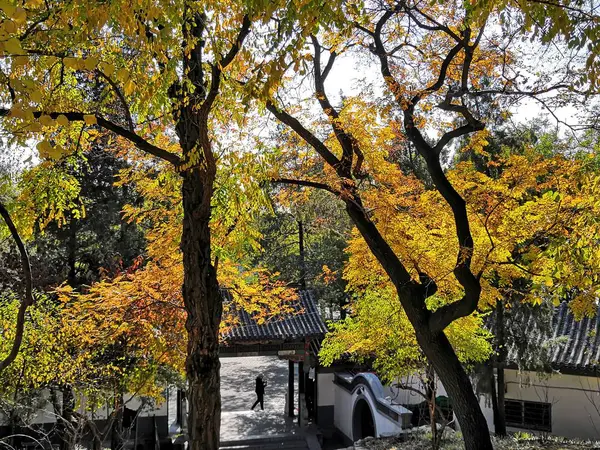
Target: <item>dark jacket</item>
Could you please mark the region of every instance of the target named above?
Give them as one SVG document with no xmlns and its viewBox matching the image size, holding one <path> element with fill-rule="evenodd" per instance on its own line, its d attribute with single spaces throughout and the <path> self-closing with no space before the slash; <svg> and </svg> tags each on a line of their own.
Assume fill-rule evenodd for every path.
<svg viewBox="0 0 600 450">
<path fill-rule="evenodd" d="M 260 395 L 262 395 L 264 394 L 264 390 L 267 383 L 263 381 L 260 377 L 257 377 L 256 379 L 256 383 L 255 392 Z"/>
</svg>

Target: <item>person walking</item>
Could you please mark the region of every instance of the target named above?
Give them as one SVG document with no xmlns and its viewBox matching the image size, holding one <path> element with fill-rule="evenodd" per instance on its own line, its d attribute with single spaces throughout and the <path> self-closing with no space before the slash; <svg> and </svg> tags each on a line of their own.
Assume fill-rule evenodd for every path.
<svg viewBox="0 0 600 450">
<path fill-rule="evenodd" d="M 253 405 L 251 409 L 252 411 L 260 402 L 261 410 L 264 410 L 264 390 L 267 385 L 267 382 L 263 380 L 263 375 L 261 374 L 260 373 L 256 379 L 256 382 L 255 391 L 257 395 L 257 399 L 255 403 Z"/>
</svg>

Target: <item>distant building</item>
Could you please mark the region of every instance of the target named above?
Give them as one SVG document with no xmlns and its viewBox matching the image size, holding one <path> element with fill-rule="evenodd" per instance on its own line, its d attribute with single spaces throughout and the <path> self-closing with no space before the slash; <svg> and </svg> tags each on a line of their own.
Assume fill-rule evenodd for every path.
<svg viewBox="0 0 600 450">
<path fill-rule="evenodd" d="M 534 331 L 530 332 L 530 340 L 557 342 L 552 348 L 548 359 L 553 372 L 540 374 L 532 371 L 519 371 L 514 365 L 505 370 L 505 401 L 506 419 L 509 431 L 517 431 L 524 430 L 536 433 L 545 433 L 572 438 L 600 440 L 600 316 L 576 321 L 567 302 L 563 302 L 555 310 L 549 336 L 541 336 Z M 491 430 L 494 431 L 493 412 L 489 403 L 482 399 L 482 408 Z"/>
</svg>

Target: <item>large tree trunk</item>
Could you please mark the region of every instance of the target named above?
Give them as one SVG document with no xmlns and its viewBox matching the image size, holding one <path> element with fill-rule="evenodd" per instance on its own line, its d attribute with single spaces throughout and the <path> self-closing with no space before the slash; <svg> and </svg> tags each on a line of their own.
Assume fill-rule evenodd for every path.
<svg viewBox="0 0 600 450">
<path fill-rule="evenodd" d="M 381 264 L 395 286 L 401 303 L 414 329 L 418 343 L 428 360 L 434 368 L 450 399 L 463 433 L 466 450 L 493 450 L 488 427 L 470 380 L 446 336 L 443 331 L 433 332 L 428 321 L 432 313 L 427 309 L 425 300 L 429 294 L 427 288 L 414 282 L 391 248 L 365 213 L 359 197 L 355 195 L 350 201 L 346 201 L 346 210 L 370 248 L 373 254 Z"/>
<path fill-rule="evenodd" d="M 183 252 L 184 272 L 183 296 L 187 313 L 188 351 L 186 365 L 189 388 L 189 404 L 188 427 L 190 450 L 219 450 L 220 416 L 221 407 L 218 344 L 218 336 L 222 310 L 222 300 L 214 267 L 211 261 L 210 228 L 210 202 L 212 194 L 214 175 L 196 167 L 183 173 L 183 205 L 184 209 L 183 232 L 181 246 Z"/>
<path fill-rule="evenodd" d="M 463 434 L 466 450 L 492 450 L 488 427 L 473 389 L 471 382 L 447 338 L 443 332 L 436 334 L 430 332 L 424 327 L 416 331 L 418 341 L 427 358 L 433 366 L 449 397 Z"/>
</svg>

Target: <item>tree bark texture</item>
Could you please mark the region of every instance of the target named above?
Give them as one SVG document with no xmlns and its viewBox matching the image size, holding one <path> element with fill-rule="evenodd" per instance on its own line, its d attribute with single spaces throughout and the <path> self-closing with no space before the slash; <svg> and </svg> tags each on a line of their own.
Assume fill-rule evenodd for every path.
<svg viewBox="0 0 600 450">
<path fill-rule="evenodd" d="M 323 69 L 321 62 L 322 47 L 315 35 L 311 36 L 314 52 L 313 58 L 315 87 L 314 92 L 342 150 L 341 155 L 331 150 L 327 144 L 303 126 L 299 120 L 270 101 L 266 101 L 266 107 L 276 118 L 289 127 L 319 154 L 325 163 L 335 171 L 341 183 L 339 187 L 319 182 L 284 179 L 288 183 L 320 188 L 332 193 L 344 201 L 347 212 L 372 252 L 396 287 L 401 304 L 415 331 L 418 343 L 435 370 L 449 395 L 463 432 L 465 445 L 468 450 L 492 450 L 488 427 L 469 379 L 443 330 L 456 319 L 468 316 L 476 310 L 482 292 L 478 276 L 470 269 L 474 246 L 465 201 L 445 176 L 440 160 L 440 153 L 453 139 L 483 129 L 484 125 L 469 112 L 465 105 L 437 105 L 462 114 L 468 123 L 444 134 L 435 146 L 430 145 L 417 127 L 414 118 L 416 105 L 426 93 L 437 92 L 445 86 L 447 70 L 458 53 L 464 49 L 463 88 L 468 81 L 468 74 L 474 46 L 469 45 L 471 30 L 465 29 L 461 41 L 448 52 L 441 66 L 438 80 L 424 91 L 416 95 L 407 103 L 402 94 L 404 90 L 401 82 L 394 78 L 388 61 L 389 53 L 384 44 L 388 38 L 382 38 L 382 31 L 386 23 L 407 6 L 401 2 L 380 16 L 373 29 L 357 27 L 372 38 L 371 51 L 379 57 L 382 74 L 390 92 L 394 94 L 404 116 L 404 130 L 408 139 L 415 147 L 426 162 L 428 171 L 436 188 L 446 201 L 453 213 L 458 244 L 457 258 L 453 273 L 463 288 L 463 298 L 432 311 L 427 309 L 426 300 L 437 291 L 437 285 L 431 277 L 419 271 L 415 280 L 371 218 L 370 213 L 363 205 L 357 183 L 362 176 L 363 152 L 358 141 L 339 121 L 339 113 L 327 97 L 324 84 L 337 55 L 335 51 L 329 51 L 329 58 Z M 441 29 L 453 33 L 449 28 L 424 27 L 427 29 Z"/>
<path fill-rule="evenodd" d="M 195 42 L 191 50 L 184 52 L 183 71 L 188 82 L 173 86 L 173 94 L 179 107 L 176 113 L 176 130 L 182 150 L 182 160 L 175 162 L 182 175 L 183 225 L 181 245 L 184 269 L 183 298 L 187 314 L 186 327 L 188 338 L 186 368 L 189 391 L 188 433 L 190 450 L 219 450 L 221 400 L 220 395 L 219 329 L 222 312 L 222 300 L 215 268 L 211 260 L 211 237 L 210 232 L 211 204 L 216 174 L 216 161 L 212 151 L 208 129 L 210 111 L 219 94 L 222 72 L 235 58 L 250 30 L 251 23 L 248 16 L 244 16 L 237 38 L 227 53 L 211 64 L 210 83 L 206 84 L 203 62 L 204 33 L 207 15 L 186 8 L 184 15 L 183 34 L 185 42 Z M 192 102 L 184 101 L 187 94 Z"/>
<path fill-rule="evenodd" d="M 218 450 L 219 446 L 221 400 L 220 395 L 220 365 L 218 351 L 218 337 L 222 311 L 222 301 L 215 270 L 211 260 L 210 231 L 209 225 L 211 209 L 210 204 L 213 189 L 212 182 L 213 176 L 197 167 L 183 173 L 183 205 L 184 209 L 183 232 L 181 245 L 184 262 L 184 274 L 183 297 L 187 312 L 186 329 L 188 333 L 188 342 L 186 366 L 189 389 L 189 398 L 190 405 L 188 419 L 189 444 L 191 450 Z"/>
<path fill-rule="evenodd" d="M 434 368 L 451 401 L 453 410 L 457 417 L 464 438 L 465 448 L 469 450 L 492 449 L 491 445 L 488 427 L 475 394 L 470 380 L 447 338 L 444 333 L 432 333 L 424 326 L 419 328 L 415 327 L 418 342 L 426 356 Z"/>
<path fill-rule="evenodd" d="M 15 335 L 10 353 L 2 360 L 0 360 L 0 373 L 14 361 L 18 354 L 22 341 L 24 332 L 25 316 L 28 307 L 34 304 L 32 275 L 30 262 L 28 253 L 12 219 L 8 211 L 0 201 L 0 215 L 5 222 L 18 249 L 20 254 L 25 287 L 25 296 L 19 307 L 15 329 Z"/>
</svg>

